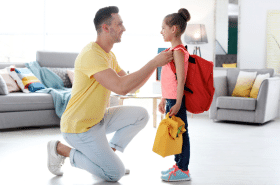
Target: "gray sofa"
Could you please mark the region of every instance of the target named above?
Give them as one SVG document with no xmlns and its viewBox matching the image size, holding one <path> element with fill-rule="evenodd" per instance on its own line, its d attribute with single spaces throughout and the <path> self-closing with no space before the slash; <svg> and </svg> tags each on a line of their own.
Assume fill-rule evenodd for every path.
<svg viewBox="0 0 280 185">
<path fill-rule="evenodd" d="M 56 115 L 54 107 L 53 99 L 51 94 L 41 93 L 32 93 L 14 92 L 7 95 L 0 95 L 0 129 L 5 129 L 22 127 L 26 127 L 60 125 L 60 118 Z M 38 61 L 41 67 L 62 68 L 74 68 L 74 64 L 78 53 L 54 52 L 38 51 L 36 55 L 36 61 Z M 24 63 L 0 63 L 0 70 L 13 64 L 17 67 L 25 67 Z M 118 104 L 117 100 L 115 98 L 111 98 L 110 105 L 112 106 Z"/>
<path fill-rule="evenodd" d="M 210 119 L 216 120 L 229 121 L 234 121 L 252 123 L 257 123 L 262 124 L 273 119 L 277 118 L 278 114 L 279 102 L 280 82 L 280 78 L 274 76 L 274 69 L 228 69 L 226 76 L 220 76 L 214 78 L 214 82 L 215 92 L 212 104 L 209 113 Z M 232 97 L 231 95 L 235 87 L 236 82 L 238 77 L 239 71 L 257 71 L 257 74 L 261 74 L 270 73 L 270 78 L 264 80 L 261 85 L 258 94 L 257 99 L 240 97 Z"/>
</svg>

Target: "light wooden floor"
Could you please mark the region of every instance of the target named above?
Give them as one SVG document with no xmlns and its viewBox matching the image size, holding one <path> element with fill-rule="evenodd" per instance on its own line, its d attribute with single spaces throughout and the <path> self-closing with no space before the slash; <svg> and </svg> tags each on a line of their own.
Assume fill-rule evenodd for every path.
<svg viewBox="0 0 280 185">
<path fill-rule="evenodd" d="M 189 167 L 192 179 L 190 182 L 168 183 L 163 182 L 160 178 L 160 171 L 167 169 L 174 164 L 173 157 L 169 157 L 163 158 L 152 152 L 152 147 L 156 132 L 152 125 L 152 118 L 148 124 L 136 137 L 127 148 L 124 153 L 117 152 L 127 168 L 131 169 L 131 174 L 124 177 L 118 182 L 113 184 L 121 185 L 154 185 L 167 184 L 218 185 L 273 185 L 280 184 L 280 120 L 273 121 L 261 126 L 219 122 L 214 122 L 206 116 L 202 116 L 194 115 L 194 119 L 189 117 L 189 132 L 191 144 L 191 158 Z M 46 165 L 47 161 L 46 145 L 49 140 L 58 139 L 65 143 L 60 134 L 59 128 L 46 128 L 42 129 L 36 129 L 2 132 L 0 130 L 0 185 L 17 185 L 21 184 L 36 185 L 97 185 L 112 184 L 99 179 L 85 171 L 70 166 L 68 158 L 64 167 L 65 174 L 61 177 L 55 177 L 48 170 Z M 139 104 L 146 107 L 152 116 L 152 101 L 145 101 L 141 100 L 141 102 L 131 101 L 130 104 Z M 113 135 L 108 135 L 109 140 Z M 158 121 L 161 117 L 158 113 Z"/>
</svg>

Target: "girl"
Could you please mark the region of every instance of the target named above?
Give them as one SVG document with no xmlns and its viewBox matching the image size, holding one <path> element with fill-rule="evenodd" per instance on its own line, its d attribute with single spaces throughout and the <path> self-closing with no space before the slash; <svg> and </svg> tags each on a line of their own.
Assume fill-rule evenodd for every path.
<svg viewBox="0 0 280 185">
<path fill-rule="evenodd" d="M 173 54 L 174 58 L 174 62 L 176 67 L 176 75 L 171 71 L 171 62 L 162 67 L 161 77 L 162 97 L 161 101 L 159 105 L 159 110 L 162 114 L 170 112 L 170 117 L 174 115 L 181 118 L 185 123 L 186 132 L 183 135 L 183 140 L 182 153 L 175 155 L 175 160 L 176 164 L 168 170 L 160 172 L 162 173 L 161 179 L 165 181 L 175 181 L 190 180 L 190 176 L 188 166 L 189 165 L 190 149 L 188 130 L 187 116 L 186 112 L 184 92 L 184 86 L 186 78 L 188 66 L 188 62 L 189 54 L 182 43 L 181 36 L 184 32 L 186 28 L 187 24 L 191 17 L 187 9 L 182 8 L 176 13 L 170 14 L 165 17 L 162 24 L 162 28 L 161 33 L 163 36 L 165 42 L 171 42 L 171 47 L 166 50 L 174 50 Z"/>
</svg>

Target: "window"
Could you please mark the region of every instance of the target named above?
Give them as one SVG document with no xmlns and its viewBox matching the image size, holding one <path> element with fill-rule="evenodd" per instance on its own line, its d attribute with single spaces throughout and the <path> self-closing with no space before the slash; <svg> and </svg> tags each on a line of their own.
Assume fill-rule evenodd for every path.
<svg viewBox="0 0 280 185">
<path fill-rule="evenodd" d="M 88 43 L 96 40 L 96 33 L 93 22 L 93 19 L 97 10 L 103 7 L 113 5 L 118 6 L 126 29 L 122 37 L 122 42 L 119 44 L 115 44 L 112 50 L 115 54 L 121 66 L 125 65 L 125 67 L 131 71 L 138 69 L 155 56 L 159 47 L 169 47 L 169 43 L 164 43 L 160 32 L 163 18 L 168 14 L 177 12 L 180 7 L 180 0 L 172 1 L 168 0 L 144 0 L 140 1 L 122 0 L 104 0 L 100 1 L 90 0 L 24 0 L 0 1 L 0 23 L 1 27 L 0 34 L 0 62 L 28 62 L 36 60 L 36 51 L 40 50 L 74 52 L 79 52 Z"/>
</svg>

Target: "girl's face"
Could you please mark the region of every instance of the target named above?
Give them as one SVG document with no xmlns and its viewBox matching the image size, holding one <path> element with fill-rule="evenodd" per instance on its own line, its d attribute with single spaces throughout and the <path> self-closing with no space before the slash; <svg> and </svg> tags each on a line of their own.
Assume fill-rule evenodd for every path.
<svg viewBox="0 0 280 185">
<path fill-rule="evenodd" d="M 163 38 L 165 42 L 169 42 L 172 40 L 174 33 L 173 35 L 172 28 L 170 28 L 167 24 L 166 26 L 165 20 L 163 20 L 162 25 L 162 29 L 160 33 L 163 35 Z"/>
</svg>

